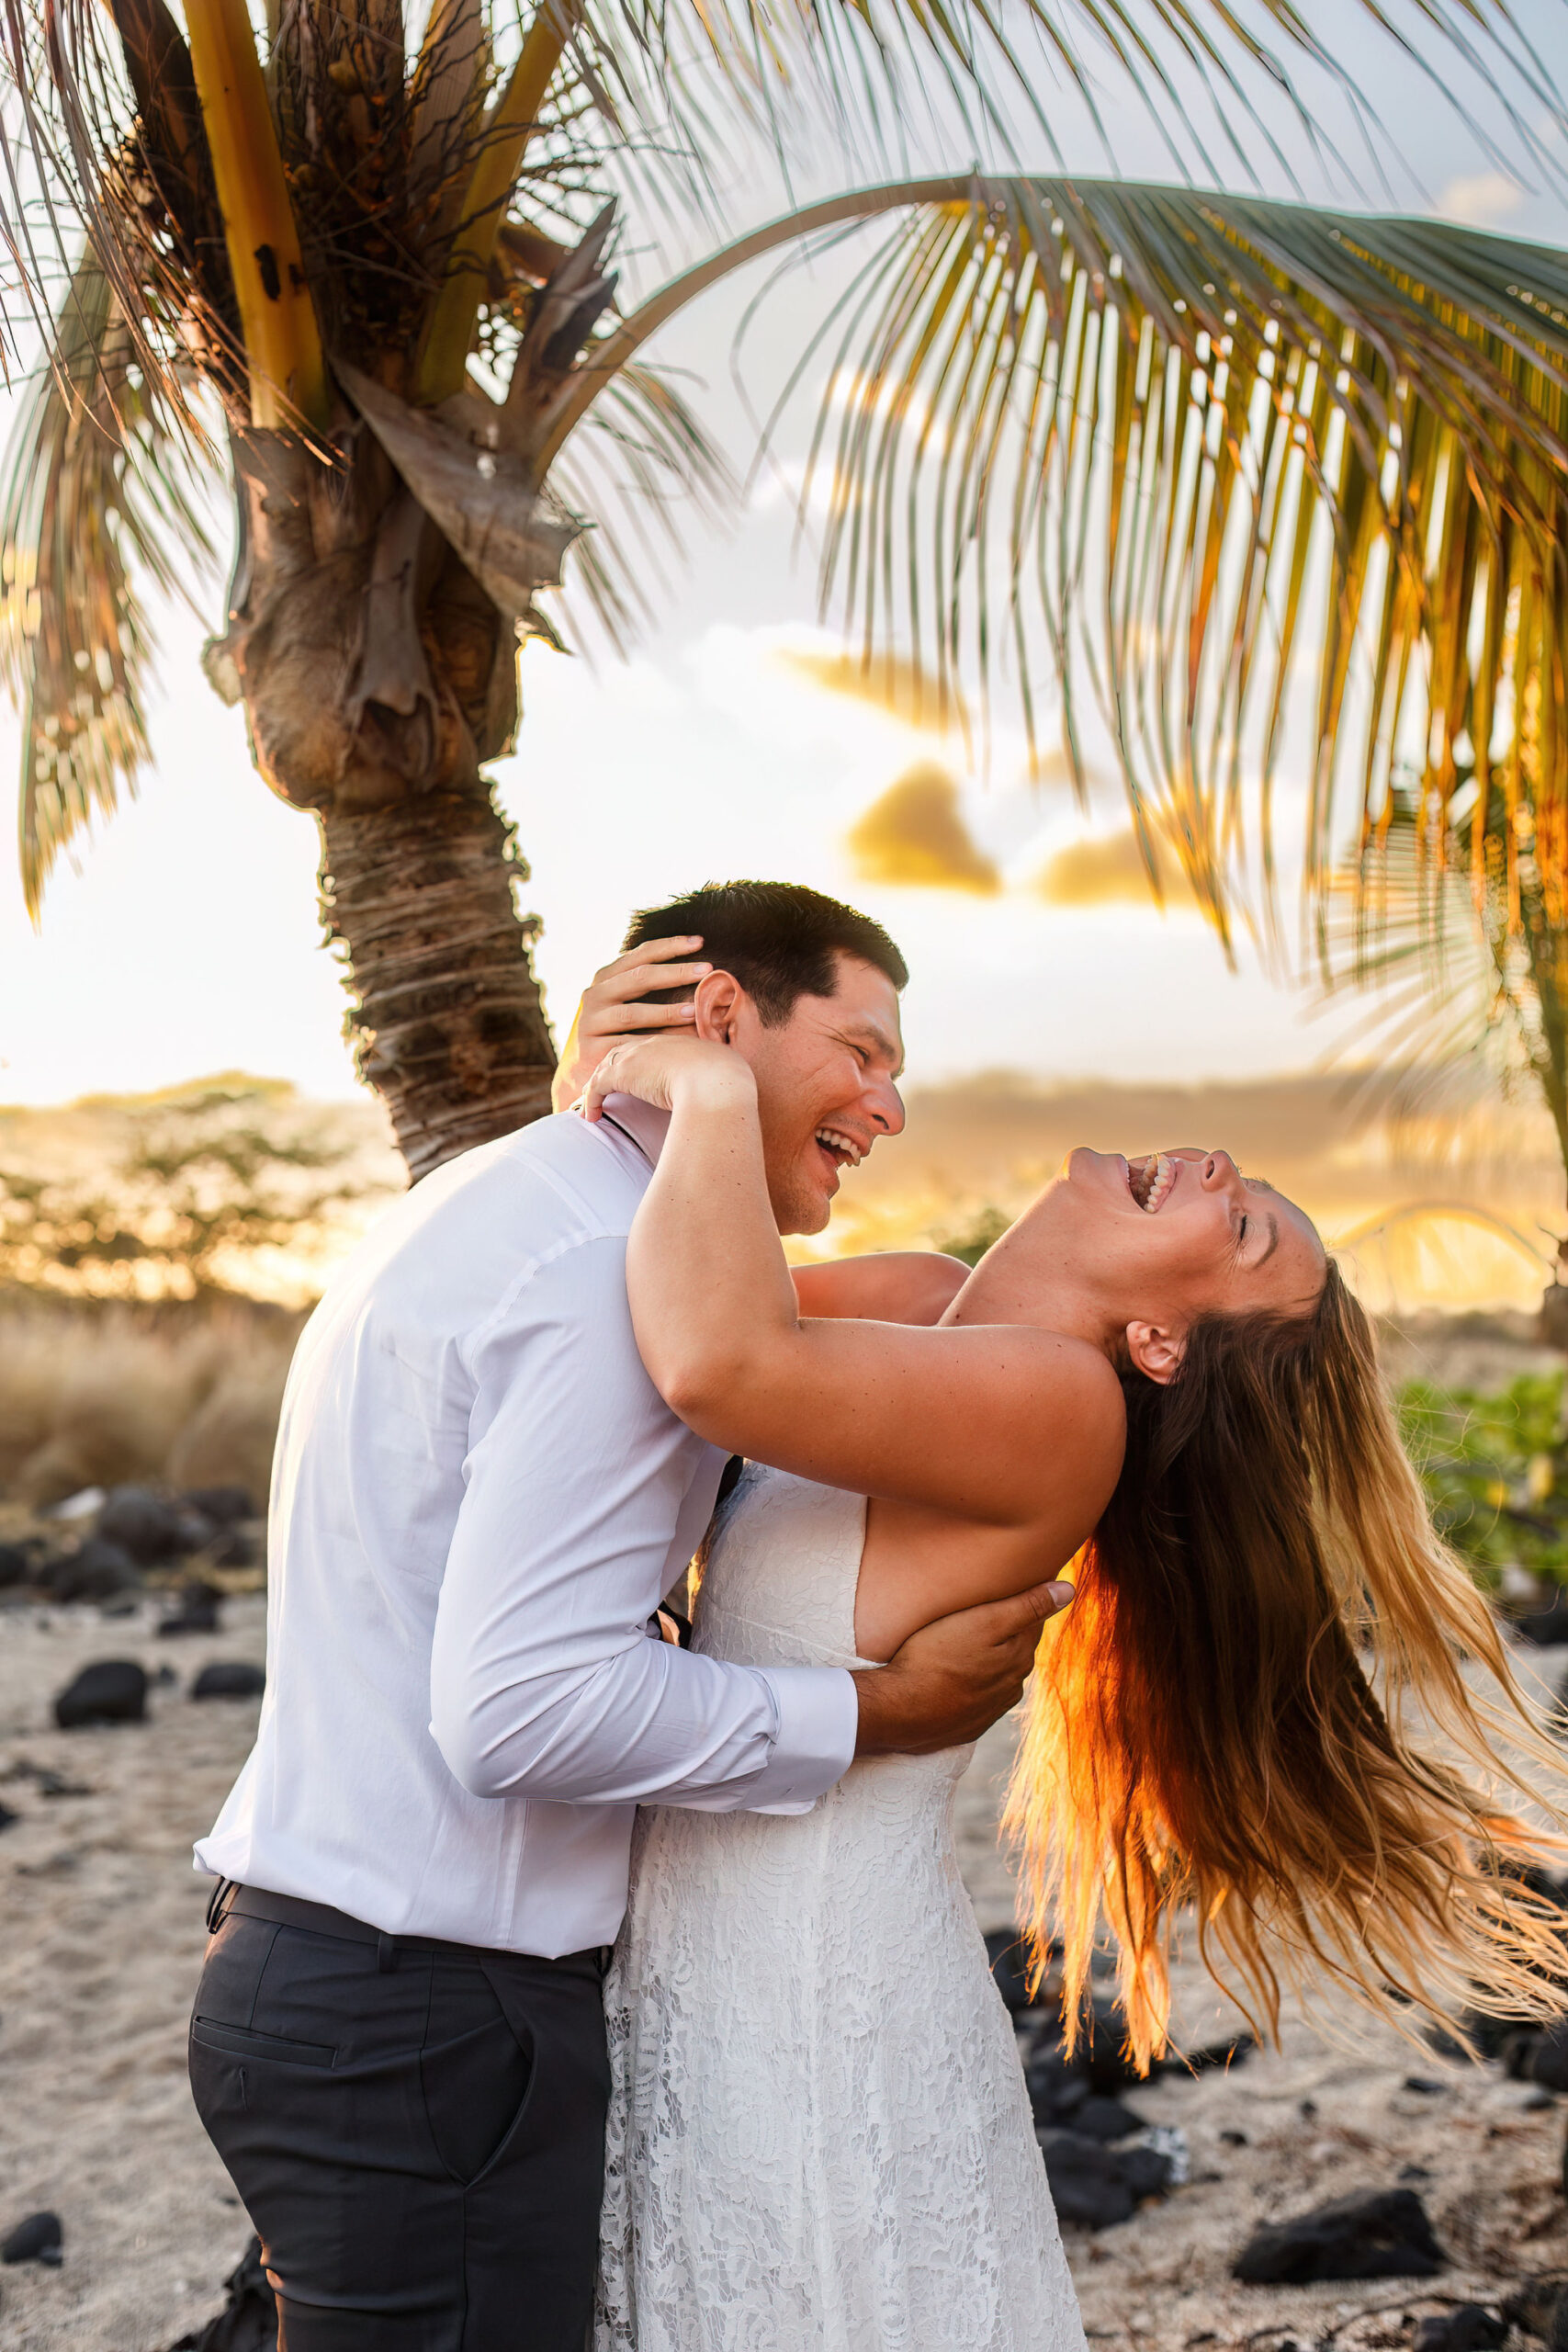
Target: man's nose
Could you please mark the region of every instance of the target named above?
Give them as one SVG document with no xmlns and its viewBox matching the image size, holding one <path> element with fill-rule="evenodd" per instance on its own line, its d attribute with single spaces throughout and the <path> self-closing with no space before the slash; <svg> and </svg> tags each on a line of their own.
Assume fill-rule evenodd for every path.
<svg viewBox="0 0 1568 2352">
<path fill-rule="evenodd" d="M 905 1107 L 897 1087 L 890 1079 L 877 1082 L 867 1090 L 863 1098 L 868 1117 L 874 1127 L 883 1135 L 896 1136 L 902 1132 L 906 1123 Z"/>
</svg>

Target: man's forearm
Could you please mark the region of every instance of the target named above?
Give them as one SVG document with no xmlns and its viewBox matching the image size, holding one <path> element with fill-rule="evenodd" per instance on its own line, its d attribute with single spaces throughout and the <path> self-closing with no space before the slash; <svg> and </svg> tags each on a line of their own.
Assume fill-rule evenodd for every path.
<svg viewBox="0 0 1568 2352">
<path fill-rule="evenodd" d="M 438 1643 L 433 1660 L 431 1731 L 453 1775 L 475 1796 L 586 1804 L 663 1803 L 704 1810 L 768 1809 L 812 1802 L 842 1773 L 853 1751 L 858 1711 L 850 1678 L 839 1668 L 754 1669 L 683 1653 L 664 1643 L 640 1639 L 592 1666 L 517 1671 L 516 1663 Z"/>
</svg>

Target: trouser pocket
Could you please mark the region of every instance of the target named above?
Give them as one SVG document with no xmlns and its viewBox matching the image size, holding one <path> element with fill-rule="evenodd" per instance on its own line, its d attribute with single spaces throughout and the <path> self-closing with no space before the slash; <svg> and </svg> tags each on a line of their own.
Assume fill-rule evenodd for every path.
<svg viewBox="0 0 1568 2352">
<path fill-rule="evenodd" d="M 337 2057 L 336 2046 L 305 2041 L 227 2024 L 197 2013 L 192 2018 L 189 2036 L 193 2043 L 240 2057 L 320 2067 L 332 2067 Z"/>
<path fill-rule="evenodd" d="M 522 2045 L 481 1969 L 451 1969 L 437 1962 L 432 1982 L 430 2036 L 420 2054 L 419 2068 L 426 2118 L 434 2149 L 451 2178 L 461 2187 L 474 2184 L 506 2146 L 526 2107 L 533 2072 L 531 2051 Z"/>
</svg>

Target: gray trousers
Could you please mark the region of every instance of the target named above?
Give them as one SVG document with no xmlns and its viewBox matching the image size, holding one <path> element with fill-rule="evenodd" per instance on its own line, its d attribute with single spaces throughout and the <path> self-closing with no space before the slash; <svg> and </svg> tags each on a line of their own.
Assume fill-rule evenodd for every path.
<svg viewBox="0 0 1568 2352">
<path fill-rule="evenodd" d="M 595 1951 L 551 1961 L 417 1939 L 393 1939 L 324 1907 L 226 1884 L 213 1900 L 211 1933 L 190 2028 L 189 2073 L 197 2108 L 262 2241 L 264 2262 L 277 2295 L 284 2352 L 583 2352 L 596 2266 L 608 2085 L 602 1996 L 604 1953 Z"/>
</svg>

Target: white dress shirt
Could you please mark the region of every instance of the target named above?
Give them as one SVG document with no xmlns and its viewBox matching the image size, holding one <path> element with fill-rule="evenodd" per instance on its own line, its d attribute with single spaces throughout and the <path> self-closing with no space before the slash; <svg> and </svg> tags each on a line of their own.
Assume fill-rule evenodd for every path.
<svg viewBox="0 0 1568 2352">
<path fill-rule="evenodd" d="M 842 1670 L 722 1664 L 648 1637 L 647 1620 L 701 1540 L 724 1458 L 675 1419 L 650 1383 L 636 1348 L 624 1282 L 626 1237 L 669 1121 L 615 1096 L 603 1125 L 558 1114 L 449 1162 L 396 1204 L 333 1281 L 301 1336 L 284 1399 L 271 1498 L 267 1682 L 255 1746 L 197 1861 L 207 1872 L 336 1907 L 380 1929 L 550 1956 L 613 1941 L 625 1908 L 632 1813 L 639 1801 L 715 1810 L 805 1812 L 849 1765 L 857 1731 L 856 1692 Z"/>
</svg>

